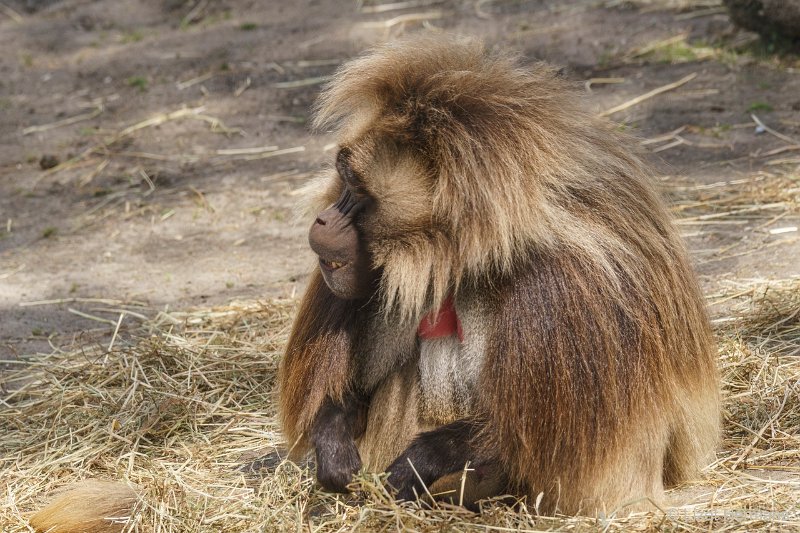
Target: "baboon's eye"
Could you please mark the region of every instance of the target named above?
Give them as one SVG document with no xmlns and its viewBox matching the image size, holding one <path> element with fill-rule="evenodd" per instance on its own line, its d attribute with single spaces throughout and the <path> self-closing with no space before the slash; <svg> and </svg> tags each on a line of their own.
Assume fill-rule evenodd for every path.
<svg viewBox="0 0 800 533">
<path fill-rule="evenodd" d="M 336 168 L 340 178 L 344 181 L 345 185 L 355 193 L 362 195 L 367 194 L 363 187 L 363 182 L 358 172 L 354 171 L 350 163 L 351 150 L 344 146 L 337 155 L 336 162 Z"/>
<path fill-rule="evenodd" d="M 340 178 L 344 181 L 348 183 L 348 174 L 351 174 L 352 172 L 349 161 L 351 153 L 350 149 L 346 147 L 342 147 L 337 155 L 335 166 Z"/>
</svg>

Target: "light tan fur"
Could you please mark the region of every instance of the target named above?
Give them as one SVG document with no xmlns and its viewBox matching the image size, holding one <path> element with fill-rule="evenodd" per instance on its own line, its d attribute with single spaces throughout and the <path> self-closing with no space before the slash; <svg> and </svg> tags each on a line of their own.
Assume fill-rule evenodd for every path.
<svg viewBox="0 0 800 533">
<path fill-rule="evenodd" d="M 476 446 L 497 457 L 516 491 L 533 501 L 542 493 L 542 511 L 596 514 L 642 498 L 660 499 L 664 485 L 673 485 L 696 474 L 713 452 L 719 429 L 719 381 L 713 341 L 703 299 L 682 242 L 652 184 L 652 176 L 626 136 L 582 108 L 571 85 L 545 64 L 522 65 L 512 56 L 487 53 L 479 42 L 439 37 L 415 37 L 381 46 L 344 66 L 318 100 L 316 125 L 334 130 L 376 206 L 362 215 L 359 226 L 381 276 L 380 288 L 366 308 L 350 309 L 360 327 L 342 325 L 340 338 L 350 340 L 329 353 L 319 348 L 332 333 L 331 327 L 315 330 L 309 317 L 300 317 L 288 347 L 280 381 L 284 429 L 291 443 L 307 450 L 302 438 L 319 406 L 321 394 L 361 388 L 373 395 L 362 453 L 369 448 L 369 466 L 381 465 L 424 424 L 425 412 L 463 413 L 447 391 L 462 383 L 475 383 L 469 417 L 483 424 Z M 409 360 L 427 377 L 436 367 L 418 350 L 410 351 L 416 324 L 450 294 L 464 319 L 479 305 L 480 349 L 469 351 L 470 331 L 463 346 L 437 358 L 454 360 L 459 372 L 441 372 L 442 384 L 409 379 Z M 388 349 L 361 333 L 371 330 L 397 331 L 397 352 L 372 367 L 364 362 Z M 317 273 L 303 307 L 305 313 L 327 314 L 331 302 L 320 294 Z M 331 174 L 319 196 L 321 205 L 330 205 L 342 193 L 341 179 Z M 414 423 L 404 404 L 419 406 Z M 335 369 L 336 381 L 318 368 Z"/>
<path fill-rule="evenodd" d="M 419 395 L 413 391 L 417 391 L 419 386 L 416 362 L 411 362 L 393 373 L 381 383 L 373 395 L 365 433 L 359 442 L 359 450 L 364 466 L 368 471 L 381 472 L 404 450 L 413 436 L 422 431 L 432 429 L 434 425 L 425 423 L 420 416 Z"/>
<path fill-rule="evenodd" d="M 67 487 L 58 493 L 50 503 L 32 516 L 29 521 L 31 526 L 38 533 L 117 533 L 123 530 L 137 501 L 137 493 L 125 483 L 96 480 L 87 480 Z"/>
</svg>

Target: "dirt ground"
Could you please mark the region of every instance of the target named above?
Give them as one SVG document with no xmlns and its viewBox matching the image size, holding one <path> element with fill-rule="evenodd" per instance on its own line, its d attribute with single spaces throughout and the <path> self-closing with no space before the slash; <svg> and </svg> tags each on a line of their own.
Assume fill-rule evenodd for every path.
<svg viewBox="0 0 800 533">
<path fill-rule="evenodd" d="M 304 237 L 307 223 L 294 217 L 297 189 L 331 159 L 330 138 L 309 132 L 310 107 L 321 85 L 340 63 L 374 43 L 425 27 L 481 36 L 490 45 L 519 50 L 526 60 L 541 59 L 566 67 L 566 75 L 587 87 L 588 105 L 599 112 L 691 75 L 687 83 L 609 116 L 638 137 L 657 141 L 646 144 L 680 215 L 691 214 L 685 232 L 707 291 L 717 293 L 729 280 L 800 275 L 797 213 L 773 202 L 741 206 L 736 199 L 744 189 L 760 183 L 796 197 L 800 116 L 800 70 L 796 56 L 767 54 L 750 33 L 736 31 L 717 1 L 414 1 L 388 7 L 350 1 L 261 2 L 238 0 L 162 1 L 4 0 L 0 9 L 0 259 L 0 360 L 110 334 L 124 309 L 123 330 L 160 310 L 296 294 L 313 262 Z M 709 205 L 680 204 L 682 191 L 709 184 Z M 728 212 L 742 209 L 762 217 L 757 224 Z M 757 130 L 752 113 L 775 132 Z M 656 139 L 681 128 L 676 137 Z"/>
</svg>

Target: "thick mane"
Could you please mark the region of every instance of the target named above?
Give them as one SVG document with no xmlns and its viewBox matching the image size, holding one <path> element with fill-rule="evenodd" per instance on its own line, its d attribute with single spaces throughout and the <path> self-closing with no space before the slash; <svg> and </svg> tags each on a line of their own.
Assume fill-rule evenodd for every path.
<svg viewBox="0 0 800 533">
<path fill-rule="evenodd" d="M 342 67 L 317 103 L 316 126 L 333 128 L 344 139 L 362 136 L 368 127 L 415 151 L 434 170 L 433 219 L 424 236 L 409 234 L 380 248 L 387 257 L 375 257 L 379 266 L 387 266 L 383 280 L 387 301 L 412 317 L 429 305 L 435 305 L 466 279 L 494 279 L 527 261 L 532 249 L 555 249 L 577 254 L 613 279 L 634 234 L 641 236 L 636 241 L 671 247 L 666 213 L 648 183 L 649 174 L 638 158 L 619 148 L 620 136 L 607 121 L 597 119 L 582 109 L 571 85 L 543 63 L 522 67 L 515 57 L 487 53 L 478 41 L 455 43 L 448 37 L 413 38 L 383 45 Z"/>
</svg>

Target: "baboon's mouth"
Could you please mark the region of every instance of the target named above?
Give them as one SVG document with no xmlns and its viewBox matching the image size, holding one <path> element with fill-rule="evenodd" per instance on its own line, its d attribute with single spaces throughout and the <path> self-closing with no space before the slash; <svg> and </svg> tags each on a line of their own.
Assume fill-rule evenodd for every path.
<svg viewBox="0 0 800 533">
<path fill-rule="evenodd" d="M 319 260 L 321 265 L 325 268 L 330 271 L 334 271 L 339 269 L 347 265 L 347 262 L 329 260 L 321 258 Z"/>
</svg>

